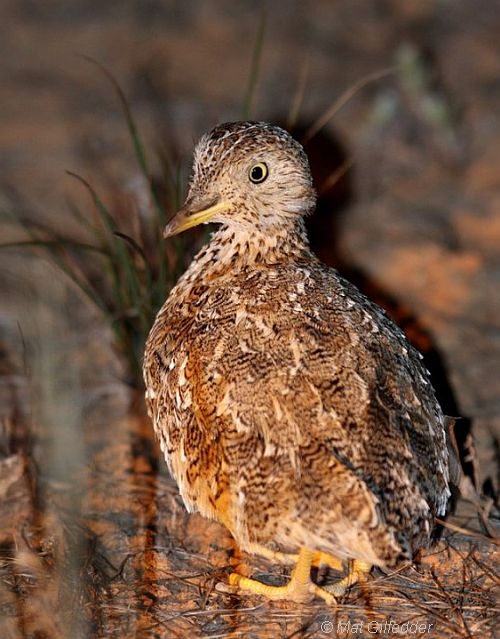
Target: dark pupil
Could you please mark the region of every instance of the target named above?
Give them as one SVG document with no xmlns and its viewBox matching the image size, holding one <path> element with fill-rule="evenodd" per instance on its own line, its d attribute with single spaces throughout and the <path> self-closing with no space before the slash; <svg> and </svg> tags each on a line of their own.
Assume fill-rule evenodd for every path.
<svg viewBox="0 0 500 639">
<path fill-rule="evenodd" d="M 253 167 L 251 172 L 251 176 L 254 181 L 260 181 L 264 177 L 264 173 L 263 168 L 259 166 L 254 166 L 256 167 Z"/>
</svg>

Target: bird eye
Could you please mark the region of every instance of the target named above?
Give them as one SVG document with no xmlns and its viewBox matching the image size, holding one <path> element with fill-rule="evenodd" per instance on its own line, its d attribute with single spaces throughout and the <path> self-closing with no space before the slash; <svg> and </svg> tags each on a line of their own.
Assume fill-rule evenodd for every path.
<svg viewBox="0 0 500 639">
<path fill-rule="evenodd" d="M 255 184 L 261 183 L 266 179 L 268 175 L 268 168 L 265 163 L 259 162 L 251 167 L 249 173 L 249 180 Z"/>
</svg>

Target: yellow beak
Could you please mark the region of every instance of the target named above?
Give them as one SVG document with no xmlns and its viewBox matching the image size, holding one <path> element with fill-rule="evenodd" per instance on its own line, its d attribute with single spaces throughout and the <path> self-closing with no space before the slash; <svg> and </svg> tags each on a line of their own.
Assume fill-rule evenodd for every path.
<svg viewBox="0 0 500 639">
<path fill-rule="evenodd" d="M 196 226 L 200 224 L 209 222 L 217 213 L 228 210 L 229 206 L 228 202 L 222 201 L 207 207 L 193 211 L 193 206 L 189 205 L 185 206 L 177 212 L 164 229 L 163 237 L 167 238 L 176 235 L 188 229 Z"/>
</svg>

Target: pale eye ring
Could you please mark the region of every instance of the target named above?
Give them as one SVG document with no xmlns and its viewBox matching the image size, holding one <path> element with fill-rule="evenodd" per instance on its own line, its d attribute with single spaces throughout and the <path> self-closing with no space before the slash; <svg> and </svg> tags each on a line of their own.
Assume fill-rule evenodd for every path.
<svg viewBox="0 0 500 639">
<path fill-rule="evenodd" d="M 251 182 L 255 184 L 259 184 L 263 182 L 267 177 L 269 172 L 268 168 L 266 164 L 262 162 L 258 162 L 251 167 L 249 171 L 249 178 Z"/>
</svg>

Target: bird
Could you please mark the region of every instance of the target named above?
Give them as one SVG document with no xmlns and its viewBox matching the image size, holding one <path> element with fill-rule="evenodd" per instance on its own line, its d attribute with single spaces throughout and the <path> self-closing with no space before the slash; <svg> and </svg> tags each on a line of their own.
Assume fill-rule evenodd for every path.
<svg viewBox="0 0 500 639">
<path fill-rule="evenodd" d="M 321 263 L 309 247 L 304 220 L 315 209 L 316 197 L 307 157 L 301 145 L 283 128 L 264 122 L 239 121 L 220 124 L 201 137 L 195 149 L 186 202 L 165 227 L 166 239 L 201 224 L 216 224 L 214 231 L 170 292 L 158 314 L 146 342 L 143 367 L 147 408 L 168 466 L 187 509 L 225 524 L 242 551 L 294 566 L 287 584 L 275 587 L 233 571 L 227 588 L 278 600 L 309 601 L 316 596 L 333 605 L 354 583 L 364 581 L 374 565 L 385 571 L 410 561 L 419 548 L 429 545 L 436 518 L 445 515 L 450 496 L 450 453 L 446 435 L 449 418 L 442 413 L 421 355 L 383 311 L 332 268 Z M 339 570 L 348 565 L 348 575 L 322 587 L 312 580 L 312 567 L 321 565 Z"/>
</svg>

